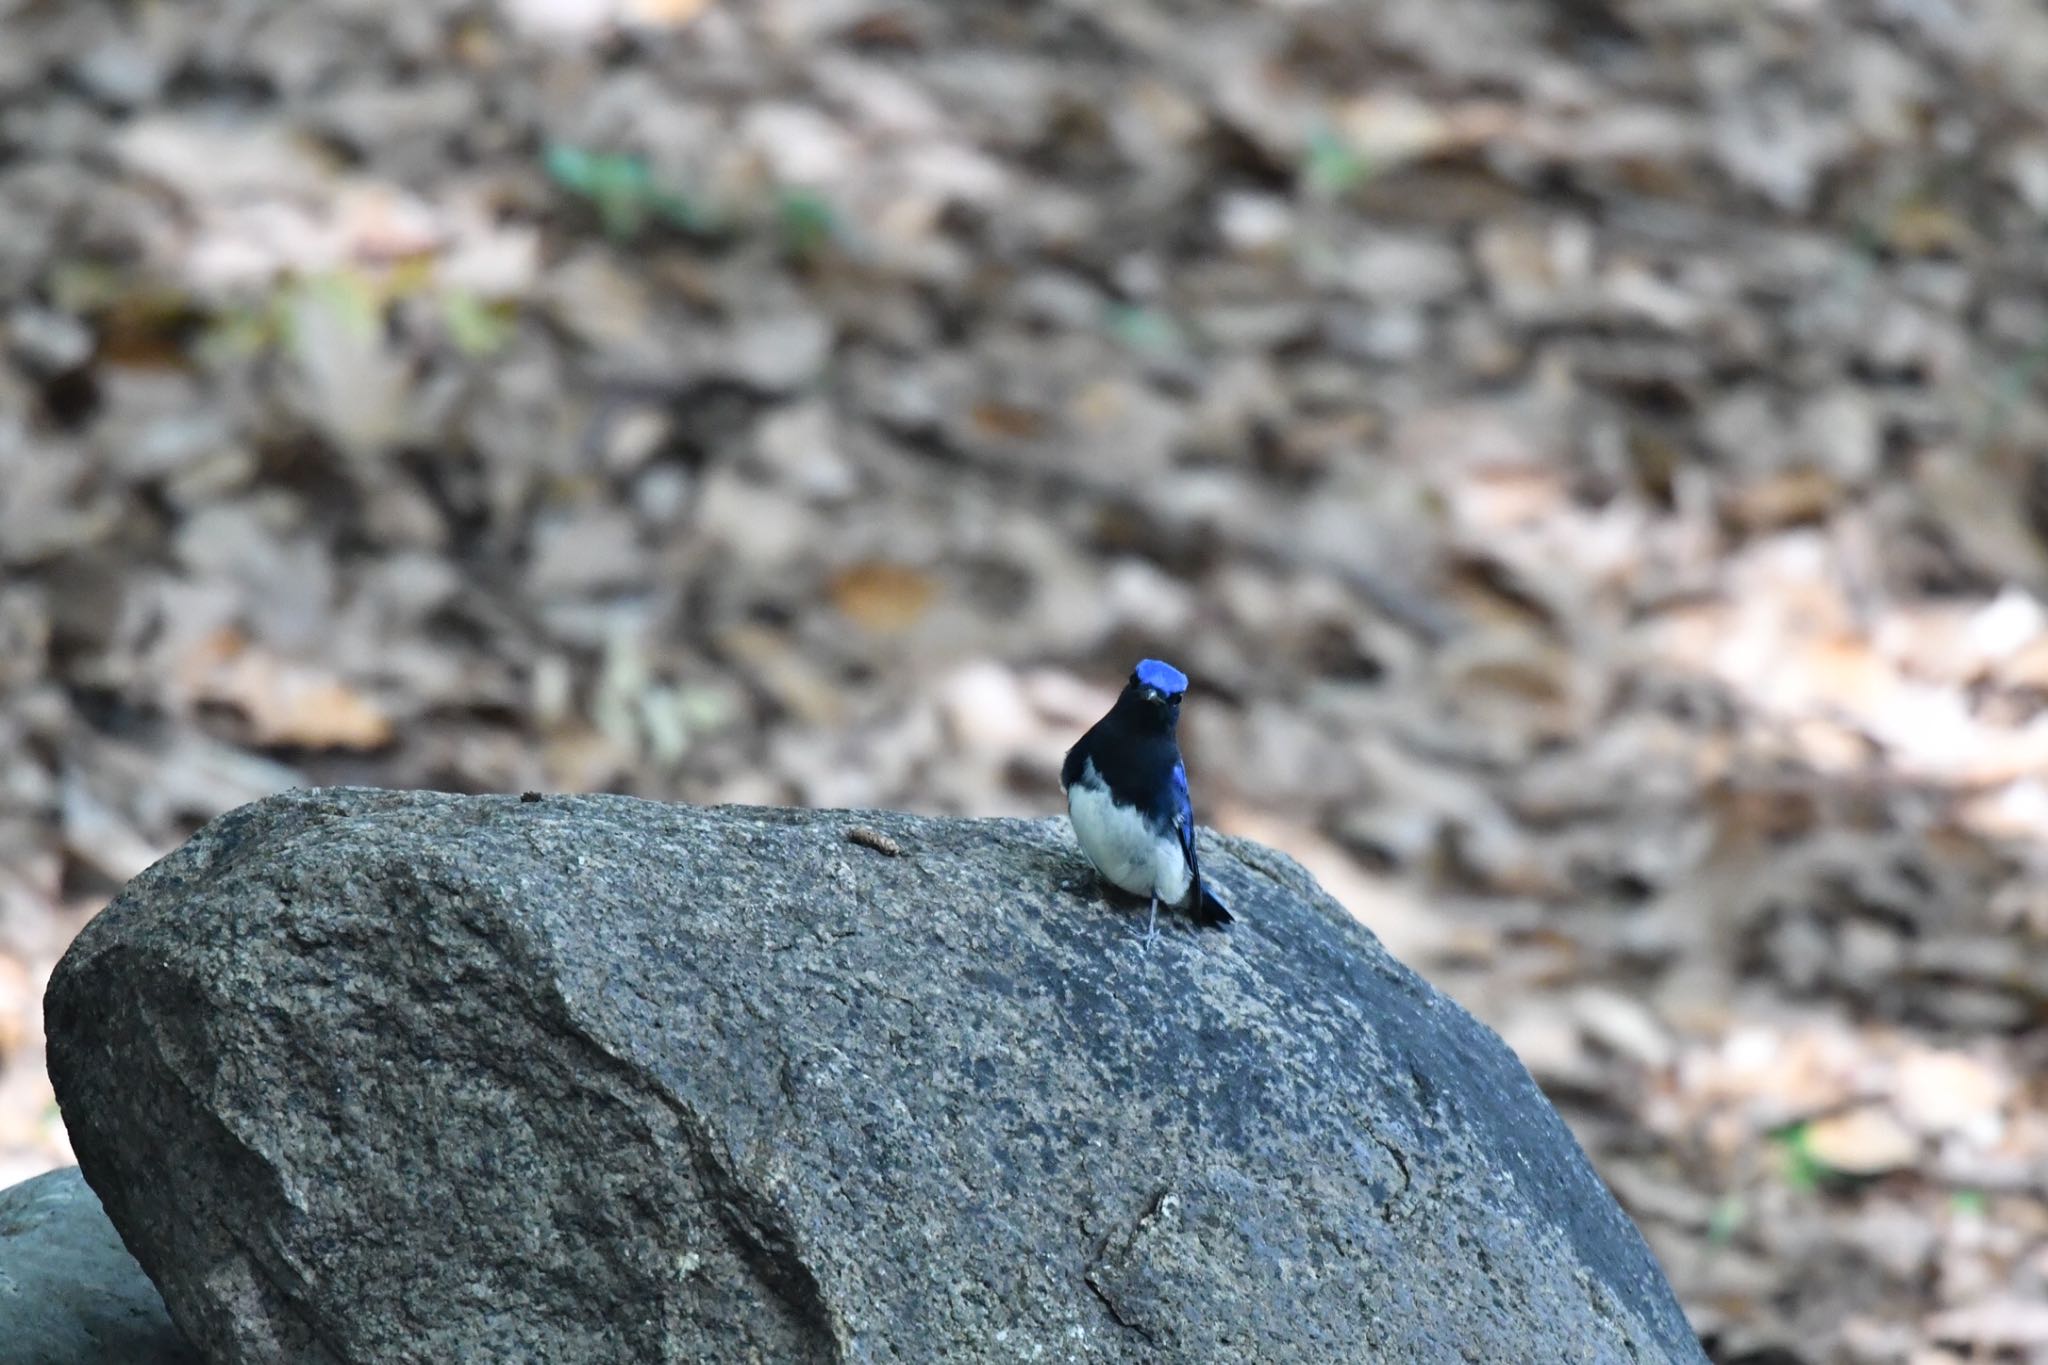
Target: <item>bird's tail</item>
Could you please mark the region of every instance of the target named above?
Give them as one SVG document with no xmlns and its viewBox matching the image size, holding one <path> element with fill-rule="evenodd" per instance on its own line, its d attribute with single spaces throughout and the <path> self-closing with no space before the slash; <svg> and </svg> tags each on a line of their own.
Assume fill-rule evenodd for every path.
<svg viewBox="0 0 2048 1365">
<path fill-rule="evenodd" d="M 1234 918 L 1210 885 L 1204 879 L 1198 883 L 1199 889 L 1193 908 L 1193 917 L 1199 926 L 1207 928 L 1220 928 L 1232 922 Z"/>
</svg>

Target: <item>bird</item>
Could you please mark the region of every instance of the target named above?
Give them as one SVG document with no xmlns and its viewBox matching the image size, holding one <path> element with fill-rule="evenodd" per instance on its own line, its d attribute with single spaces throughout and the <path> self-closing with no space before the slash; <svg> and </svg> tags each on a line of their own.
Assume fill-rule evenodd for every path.
<svg viewBox="0 0 2048 1365">
<path fill-rule="evenodd" d="M 1159 904 L 1190 914 L 1199 926 L 1220 929 L 1234 918 L 1200 873 L 1196 855 L 1195 825 L 1185 767 L 1176 739 L 1176 726 L 1189 679 L 1175 667 L 1157 659 L 1143 659 L 1136 666 L 1111 709 L 1066 752 L 1061 773 L 1070 822 L 1083 852 L 1108 883 L 1151 902 L 1144 941 L 1156 940 Z"/>
</svg>

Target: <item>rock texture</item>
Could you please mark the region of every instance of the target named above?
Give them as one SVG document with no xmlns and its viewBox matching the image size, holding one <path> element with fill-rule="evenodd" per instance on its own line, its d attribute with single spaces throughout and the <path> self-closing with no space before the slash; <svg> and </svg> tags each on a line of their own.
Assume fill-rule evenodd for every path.
<svg viewBox="0 0 2048 1365">
<path fill-rule="evenodd" d="M 11 1365 L 199 1365 L 199 1358 L 173 1326 L 160 1296 L 129 1253 L 76 1166 L 49 1172 L 0 1191 L 0 1359 Z"/>
<path fill-rule="evenodd" d="M 1203 858 L 1243 921 L 1226 935 L 1174 932 L 1143 953 L 1128 909 L 1102 901 L 1062 822 L 957 821 L 862 813 L 668 806 L 608 797 L 510 799 L 335 790 L 278 796 L 224 816 L 138 879 L 78 938 L 46 998 L 52 1074 L 83 1167 L 187 1334 L 218 1362 L 544 1359 L 551 1362 L 1023 1360 L 1648 1362 L 1703 1359 L 1654 1261 L 1537 1088 L 1499 1039 L 1390 958 L 1294 865 L 1254 845 L 1221 840 Z"/>
</svg>

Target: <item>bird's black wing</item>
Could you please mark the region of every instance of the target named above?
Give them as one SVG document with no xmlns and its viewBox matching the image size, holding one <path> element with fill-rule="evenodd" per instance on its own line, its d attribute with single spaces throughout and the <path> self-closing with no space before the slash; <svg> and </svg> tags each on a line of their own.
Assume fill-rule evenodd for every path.
<svg viewBox="0 0 2048 1365">
<path fill-rule="evenodd" d="M 1196 828 L 1183 760 L 1175 757 L 1171 772 L 1172 822 L 1189 869 L 1190 887 L 1188 906 L 1198 924 L 1209 927 L 1219 927 L 1232 921 L 1233 917 L 1200 876 L 1196 850 Z"/>
<path fill-rule="evenodd" d="M 1081 737 L 1067 752 L 1064 759 L 1060 777 L 1060 782 L 1063 790 L 1072 787 L 1082 776 L 1088 757 L 1088 748 L 1090 739 L 1094 733 L 1092 729 Z"/>
</svg>

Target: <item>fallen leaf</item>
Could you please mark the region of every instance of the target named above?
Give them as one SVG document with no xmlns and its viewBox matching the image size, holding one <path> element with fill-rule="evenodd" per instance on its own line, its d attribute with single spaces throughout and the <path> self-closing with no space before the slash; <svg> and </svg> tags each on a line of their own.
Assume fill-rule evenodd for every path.
<svg viewBox="0 0 2048 1365">
<path fill-rule="evenodd" d="M 938 590 L 929 576 L 918 570 L 884 561 L 865 561 L 834 574 L 827 588 L 836 607 L 863 629 L 880 632 L 903 630 L 916 622 L 930 606 Z"/>
<path fill-rule="evenodd" d="M 405 405 L 408 372 L 406 362 L 386 337 L 382 302 L 367 279 L 350 273 L 312 279 L 292 290 L 283 303 L 282 316 L 287 349 L 297 369 L 306 415 L 351 454 L 367 455 L 396 437 Z"/>
<path fill-rule="evenodd" d="M 240 632 L 228 627 L 203 638 L 180 667 L 192 698 L 227 705 L 246 717 L 255 743 L 319 749 L 377 749 L 392 741 L 395 730 L 388 716 L 373 702 L 319 667 L 279 656 L 247 640 Z"/>
<path fill-rule="evenodd" d="M 1997 670 L 1997 680 L 2006 686 L 2048 693 L 2048 636 L 2044 636 L 2021 647 L 2009 656 Z"/>
<path fill-rule="evenodd" d="M 2007 1080 L 2000 1072 L 1969 1054 L 1949 1051 L 1923 1050 L 1905 1056 L 1894 1079 L 1893 1099 L 1903 1119 L 1924 1133 L 1935 1134 L 1971 1129 L 1996 1118 L 2008 1091 Z"/>
<path fill-rule="evenodd" d="M 2048 1346 L 2048 1303 L 2009 1297 L 1991 1299 L 1936 1314 L 1928 1324 L 1928 1336 L 1940 1341 L 1952 1342 L 1990 1351 L 2019 1350 Z"/>
<path fill-rule="evenodd" d="M 1295 859 L 1333 899 L 1374 932 L 1389 952 L 1405 961 L 1424 961 L 1440 956 L 1451 943 L 1455 928 L 1407 884 L 1396 878 L 1374 874 L 1341 847 L 1308 826 L 1277 819 L 1240 805 L 1221 805 L 1211 817 L 1218 829 L 1266 844 Z M 1495 944 L 1490 937 L 1484 948 L 1490 950 Z"/>
<path fill-rule="evenodd" d="M 1976 239 L 1967 221 L 1944 205 L 1923 201 L 1908 202 L 1892 215 L 1885 229 L 1886 240 L 1893 249 L 1907 255 L 1955 254 L 1968 249 Z"/>
<path fill-rule="evenodd" d="M 100 798 L 77 774 L 67 774 L 61 788 L 61 812 L 64 846 L 69 853 L 115 884 L 122 884 L 152 864 L 167 851 L 137 830 L 127 815 Z"/>
<path fill-rule="evenodd" d="M 1805 1127 L 1802 1146 L 1805 1154 L 1831 1171 L 1850 1176 L 1871 1176 L 1913 1165 L 1919 1154 L 1919 1140 L 1887 1110 L 1876 1106 L 1865 1106 L 1814 1121 Z"/>
<path fill-rule="evenodd" d="M 985 400 L 974 405 L 969 414 L 976 429 L 987 435 L 1007 439 L 1029 439 L 1037 436 L 1044 430 L 1045 422 L 1039 414 L 1018 406 L 993 400 Z"/>
<path fill-rule="evenodd" d="M 1649 1006 L 1635 997 L 1610 988 L 1593 986 L 1578 991 L 1572 999 L 1572 1011 L 1584 1035 L 1608 1050 L 1653 1070 L 1670 1065 L 1677 1050 L 1668 1029 Z"/>
<path fill-rule="evenodd" d="M 12 1054 L 35 1035 L 41 993 L 26 967 L 17 957 L 0 955 L 0 1055 Z"/>
<path fill-rule="evenodd" d="M 937 690 L 938 705 L 957 743 L 970 752 L 1004 758 L 1025 751 L 1044 738 L 1042 727 L 1015 672 L 993 660 L 980 660 L 960 666 Z"/>
<path fill-rule="evenodd" d="M 1821 469 L 1798 469 L 1775 474 L 1730 491 L 1725 510 L 1738 526 L 1750 531 L 1763 531 L 1820 521 L 1840 503 L 1843 494 L 1838 479 Z"/>
<path fill-rule="evenodd" d="M 709 7 L 709 0 L 629 0 L 626 13 L 633 22 L 653 27 L 682 27 L 692 22 Z"/>
</svg>

